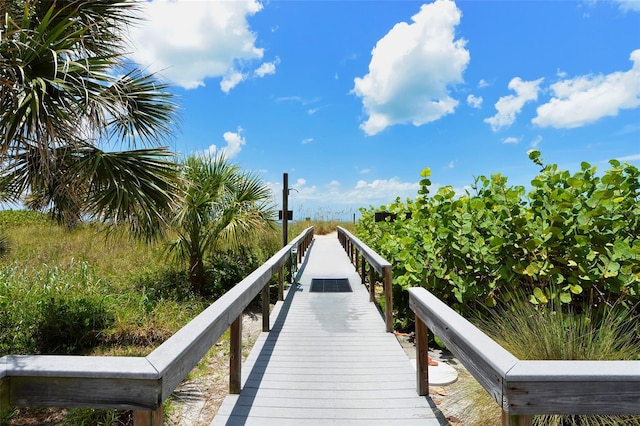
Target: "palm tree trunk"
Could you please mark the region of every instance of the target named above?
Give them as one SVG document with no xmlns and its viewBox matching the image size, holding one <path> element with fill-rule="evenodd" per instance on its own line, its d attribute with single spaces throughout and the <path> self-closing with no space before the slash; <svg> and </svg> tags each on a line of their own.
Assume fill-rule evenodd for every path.
<svg viewBox="0 0 640 426">
<path fill-rule="evenodd" d="M 202 258 L 196 255 L 192 255 L 190 258 L 189 279 L 191 286 L 192 291 L 197 295 L 202 295 L 203 288 L 205 283 L 205 270 Z"/>
</svg>

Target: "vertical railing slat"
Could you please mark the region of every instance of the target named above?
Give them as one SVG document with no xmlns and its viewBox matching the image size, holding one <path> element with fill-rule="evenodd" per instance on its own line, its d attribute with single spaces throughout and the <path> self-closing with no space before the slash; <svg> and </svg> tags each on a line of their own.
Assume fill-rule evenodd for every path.
<svg viewBox="0 0 640 426">
<path fill-rule="evenodd" d="M 239 394 L 241 389 L 241 375 L 242 353 L 242 314 L 230 325 L 230 367 L 229 390 L 229 394 Z"/>
<path fill-rule="evenodd" d="M 416 365 L 417 393 L 421 396 L 428 396 L 429 394 L 428 354 L 428 330 L 424 322 L 416 314 L 415 319 L 415 335 L 416 357 Z"/>
</svg>

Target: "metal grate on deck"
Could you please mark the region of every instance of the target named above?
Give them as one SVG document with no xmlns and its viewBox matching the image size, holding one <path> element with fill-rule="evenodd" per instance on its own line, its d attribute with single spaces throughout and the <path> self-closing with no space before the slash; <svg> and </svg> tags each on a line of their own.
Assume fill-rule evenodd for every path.
<svg viewBox="0 0 640 426">
<path fill-rule="evenodd" d="M 351 287 L 347 278 L 312 278 L 310 292 L 327 293 L 352 292 Z"/>
</svg>

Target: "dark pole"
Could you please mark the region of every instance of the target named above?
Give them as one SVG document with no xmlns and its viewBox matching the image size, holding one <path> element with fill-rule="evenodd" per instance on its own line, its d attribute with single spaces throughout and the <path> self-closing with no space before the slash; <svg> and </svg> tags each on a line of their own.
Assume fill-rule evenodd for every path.
<svg viewBox="0 0 640 426">
<path fill-rule="evenodd" d="M 283 241 L 283 247 L 288 244 L 288 195 L 289 191 L 288 186 L 288 173 L 283 173 L 283 192 L 282 219 Z"/>
</svg>

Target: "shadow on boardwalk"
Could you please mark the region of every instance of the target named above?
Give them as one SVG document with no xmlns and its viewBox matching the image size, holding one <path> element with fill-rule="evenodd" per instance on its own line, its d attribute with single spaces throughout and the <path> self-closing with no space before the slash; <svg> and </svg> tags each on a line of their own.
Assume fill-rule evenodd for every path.
<svg viewBox="0 0 640 426">
<path fill-rule="evenodd" d="M 317 236 L 309 249 L 295 281 L 287 293 L 284 302 L 278 304 L 272 315 L 272 328 L 270 333 L 262 333 L 243 367 L 243 385 L 241 394 L 227 396 L 212 424 L 295 425 L 329 424 L 350 425 L 400 425 L 443 426 L 447 423 L 429 398 L 417 396 L 415 388 L 415 371 L 406 355 L 392 333 L 385 333 L 384 322 L 374 304 L 368 302 L 368 294 L 334 234 L 329 236 Z M 348 280 L 353 291 L 340 293 L 315 293 L 309 291 L 313 278 L 339 277 Z"/>
</svg>

